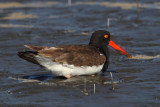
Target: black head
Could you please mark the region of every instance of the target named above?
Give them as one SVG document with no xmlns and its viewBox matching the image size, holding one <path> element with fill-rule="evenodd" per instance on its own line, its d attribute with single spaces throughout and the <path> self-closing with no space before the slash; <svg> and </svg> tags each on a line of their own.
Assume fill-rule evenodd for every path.
<svg viewBox="0 0 160 107">
<path fill-rule="evenodd" d="M 102 30 L 97 30 L 99 31 L 95 31 L 92 35 L 89 43 L 90 46 L 93 46 L 99 49 L 100 51 L 101 52 L 105 55 L 109 54 L 108 53 L 108 49 L 107 45 L 111 46 L 113 48 L 122 54 L 128 57 L 129 58 L 133 57 L 130 55 L 120 47 L 116 44 L 110 39 L 110 33 L 108 31 Z"/>
<path fill-rule="evenodd" d="M 90 45 L 100 48 L 99 46 L 106 45 L 108 45 L 110 40 L 110 33 L 107 31 L 103 30 L 99 30 L 97 31 L 96 31 L 92 34 L 89 44 Z"/>
<path fill-rule="evenodd" d="M 105 53 L 108 52 L 108 47 L 105 45 L 108 45 L 110 40 L 110 33 L 108 31 L 102 30 L 97 30 L 99 31 L 95 31 L 92 35 L 89 43 L 90 46 L 94 46 L 98 48 L 102 51 L 103 54 L 107 54 Z"/>
</svg>

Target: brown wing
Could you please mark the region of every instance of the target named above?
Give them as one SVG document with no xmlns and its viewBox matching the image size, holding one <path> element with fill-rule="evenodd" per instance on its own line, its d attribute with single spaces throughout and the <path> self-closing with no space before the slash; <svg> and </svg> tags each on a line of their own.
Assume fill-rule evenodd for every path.
<svg viewBox="0 0 160 107">
<path fill-rule="evenodd" d="M 65 46 L 51 47 L 49 48 L 47 47 L 40 49 L 42 47 L 36 47 L 38 51 L 38 54 L 43 56 L 46 57 L 47 57 L 53 60 L 53 61 L 65 64 L 72 64 L 76 66 L 82 66 L 84 65 L 89 66 L 100 65 L 104 64 L 105 60 L 106 60 L 104 55 L 100 55 L 100 52 L 94 47 L 86 45 L 67 45 Z"/>
<path fill-rule="evenodd" d="M 30 49 L 35 51 L 39 51 L 44 49 L 48 49 L 48 47 L 43 47 L 37 46 L 25 45 L 24 46 Z"/>
</svg>

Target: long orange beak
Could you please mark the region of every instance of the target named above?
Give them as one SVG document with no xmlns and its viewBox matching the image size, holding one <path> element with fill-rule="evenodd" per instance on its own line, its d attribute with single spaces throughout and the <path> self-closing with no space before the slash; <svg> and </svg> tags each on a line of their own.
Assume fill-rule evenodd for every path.
<svg viewBox="0 0 160 107">
<path fill-rule="evenodd" d="M 116 44 L 111 40 L 109 42 L 109 46 L 110 46 L 116 50 L 120 53 L 128 57 L 128 58 L 132 58 L 132 56 L 130 55 L 119 46 Z"/>
</svg>

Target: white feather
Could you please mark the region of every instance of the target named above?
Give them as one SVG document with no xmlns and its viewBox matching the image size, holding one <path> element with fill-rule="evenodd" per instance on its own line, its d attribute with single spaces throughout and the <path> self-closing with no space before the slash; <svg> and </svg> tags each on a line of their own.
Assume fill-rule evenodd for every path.
<svg viewBox="0 0 160 107">
<path fill-rule="evenodd" d="M 73 75 L 73 76 L 76 75 L 90 75 L 100 73 L 101 69 L 102 69 L 103 65 L 95 66 L 85 66 L 77 67 L 73 65 L 66 64 L 62 64 L 57 62 L 53 62 L 51 59 L 38 55 L 37 54 L 36 59 L 42 66 L 43 66 L 52 72 L 54 75 L 58 76 Z"/>
</svg>

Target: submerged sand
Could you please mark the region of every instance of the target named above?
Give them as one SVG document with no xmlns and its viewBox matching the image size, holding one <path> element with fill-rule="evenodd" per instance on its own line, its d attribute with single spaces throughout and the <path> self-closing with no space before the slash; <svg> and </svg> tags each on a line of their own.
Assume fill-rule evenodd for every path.
<svg viewBox="0 0 160 107">
<path fill-rule="evenodd" d="M 131 57 L 133 58 L 131 59 L 151 59 L 160 58 L 160 55 L 153 56 L 141 55 L 136 55 Z"/>
</svg>

